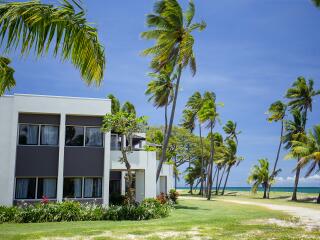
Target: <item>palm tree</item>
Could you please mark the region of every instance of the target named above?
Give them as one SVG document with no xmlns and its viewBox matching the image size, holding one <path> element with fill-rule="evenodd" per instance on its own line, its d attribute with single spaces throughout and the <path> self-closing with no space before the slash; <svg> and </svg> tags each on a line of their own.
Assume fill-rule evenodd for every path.
<svg viewBox="0 0 320 240">
<path fill-rule="evenodd" d="M 114 114 L 120 111 L 120 102 L 113 94 L 109 94 L 108 96 L 107 94 L 107 98 L 111 100 L 111 113 Z"/>
<path fill-rule="evenodd" d="M 298 110 L 296 109 L 292 109 L 291 112 L 293 118 L 294 119 L 285 121 L 285 133 L 283 137 L 283 143 L 284 143 L 287 150 L 291 149 L 292 145 L 292 141 L 296 140 L 300 140 L 304 135 L 305 132 L 304 127 L 304 122 L 305 122 L 303 114 Z M 296 199 L 296 192 L 298 184 L 298 182 L 300 174 L 300 168 L 299 166 L 296 170 L 295 183 L 296 189 L 294 189 L 293 194 L 294 199 Z M 298 160 L 299 162 L 299 157 Z"/>
<path fill-rule="evenodd" d="M 259 165 L 254 165 L 248 178 L 247 181 L 249 184 L 253 184 L 252 187 L 252 192 L 255 193 L 257 192 L 258 188 L 261 184 L 264 190 L 263 198 L 267 198 L 267 191 L 269 184 L 273 181 L 274 181 L 275 176 L 277 176 L 281 170 L 279 168 L 272 177 L 269 168 L 269 163 L 268 159 L 258 159 Z"/>
<path fill-rule="evenodd" d="M 207 199 L 209 200 L 211 199 L 212 181 L 213 164 L 215 148 L 214 150 L 215 139 L 216 140 L 214 137 L 213 130 L 215 126 L 218 115 L 217 111 L 216 110 L 216 95 L 212 92 L 205 92 L 204 94 L 203 101 L 203 105 L 198 114 L 199 120 L 202 124 L 203 123 L 207 122 L 207 125 L 209 129 L 210 149 L 210 156 L 208 174 L 208 194 Z"/>
<path fill-rule="evenodd" d="M 71 60 L 72 64 L 79 70 L 83 79 L 88 85 L 93 84 L 98 86 L 101 84 L 105 67 L 105 56 L 104 49 L 99 42 L 98 38 L 97 29 L 93 27 L 86 21 L 84 8 L 74 0 L 72 4 L 65 0 L 63 0 L 61 6 L 54 6 L 50 4 L 45 4 L 37 1 L 0 3 L 0 33 L 1 45 L 6 53 L 20 49 L 21 56 L 27 56 L 33 49 L 38 57 L 42 56 L 47 53 L 52 46 L 53 48 L 53 56 L 60 55 L 62 60 Z M 0 95 L 15 86 L 15 81 L 12 75 L 12 70 L 8 69 L 10 74 L 4 74 L 3 65 L 1 63 L 0 76 L 9 78 L 0 81 Z"/>
<path fill-rule="evenodd" d="M 160 0 L 155 3 L 154 8 L 154 14 L 149 14 L 147 17 L 147 26 L 152 29 L 141 34 L 142 37 L 149 40 L 153 39 L 157 40 L 155 46 L 149 48 L 143 51 L 143 55 L 152 55 L 153 57 L 150 65 L 153 70 L 160 73 L 168 64 L 174 66 L 177 76 L 170 118 L 167 131 L 164 140 L 160 162 L 157 171 L 157 181 L 159 178 L 162 165 L 166 158 L 166 152 L 172 128 L 174 117 L 178 93 L 182 70 L 189 65 L 194 76 L 196 72 L 196 63 L 193 50 L 194 40 L 192 33 L 195 29 L 203 30 L 206 26 L 205 22 L 199 23 L 192 23 L 195 12 L 195 6 L 192 0 L 189 2 L 189 6 L 187 10 L 183 12 L 177 0 Z"/>
<path fill-rule="evenodd" d="M 134 106 L 131 102 L 127 101 L 123 104 L 123 105 L 121 109 L 121 111 L 126 112 L 133 115 L 134 116 L 136 116 L 136 111 Z"/>
<path fill-rule="evenodd" d="M 280 144 L 279 142 L 276 158 L 271 176 L 275 173 L 277 166 L 279 158 L 283 140 L 284 124 L 284 120 L 287 106 L 281 101 L 277 101 L 273 103 L 272 103 L 269 108 L 268 111 L 269 116 L 268 119 L 269 122 L 276 122 L 281 121 Z M 271 185 L 270 183 L 268 191 L 268 196 L 271 189 Z"/>
<path fill-rule="evenodd" d="M 7 58 L 3 57 L 0 56 L 0 96 L 3 95 L 6 90 L 10 90 L 11 88 L 15 86 L 14 72 L 15 72 L 13 68 L 8 65 L 11 63 L 11 60 Z"/>
<path fill-rule="evenodd" d="M 204 100 L 199 92 L 195 92 L 188 100 L 185 110 L 183 112 L 183 117 L 182 124 L 181 124 L 184 128 L 189 129 L 192 133 L 195 127 L 195 123 L 198 119 L 199 117 L 198 116 L 199 112 L 203 105 Z M 202 169 L 200 191 L 199 190 L 199 195 L 203 195 L 203 191 L 205 179 L 204 161 L 203 154 L 203 148 L 202 129 L 200 121 L 199 123 L 199 132 L 201 151 L 201 163 Z"/>
<path fill-rule="evenodd" d="M 145 93 L 147 95 L 151 95 L 148 101 L 153 101 L 153 105 L 158 108 L 160 107 L 164 107 L 165 109 L 165 122 L 164 135 L 167 131 L 167 124 L 168 126 L 167 113 L 169 104 L 172 102 L 173 98 L 173 91 L 174 85 L 169 73 L 166 71 L 161 72 L 163 73 L 150 73 L 149 76 L 150 76 L 154 79 L 148 83 L 148 85 L 147 89 Z"/>
<path fill-rule="evenodd" d="M 307 119 L 307 115 L 308 111 L 312 112 L 312 106 L 313 98 L 318 95 L 320 94 L 320 90 L 316 91 L 313 87 L 314 85 L 314 81 L 309 79 L 308 84 L 304 77 L 298 77 L 296 81 L 293 83 L 292 87 L 288 89 L 286 94 L 286 98 L 290 99 L 288 106 L 292 109 L 296 109 L 302 112 L 303 118 L 302 117 L 303 123 L 302 122 L 303 130 L 305 130 Z M 296 174 L 294 188 L 292 198 L 293 202 L 297 200 L 297 191 L 300 173 L 300 168 L 298 164 L 297 165 L 296 170 Z"/>
<path fill-rule="evenodd" d="M 237 134 L 238 136 L 241 132 L 242 131 L 237 131 L 237 123 L 230 120 L 228 121 L 227 122 L 223 128 L 224 132 L 228 135 L 227 138 L 228 139 L 235 139 L 235 140 L 238 145 L 238 141 Z"/>
<path fill-rule="evenodd" d="M 320 123 L 319 125 L 315 125 L 313 128 L 313 132 L 310 131 L 308 135 L 304 135 L 304 137 L 299 140 L 293 141 L 292 142 L 292 146 L 291 151 L 287 156 L 287 158 L 297 157 L 301 157 L 299 162 L 298 164 L 299 168 L 302 168 L 308 165 L 310 165 L 305 176 L 308 177 L 314 172 L 317 173 L 320 171 Z M 317 201 L 317 203 L 320 203 L 320 192 Z"/>
<path fill-rule="evenodd" d="M 236 155 L 237 153 L 237 144 L 234 140 L 230 139 L 227 139 L 226 142 L 226 146 L 227 152 L 226 150 L 225 158 L 227 169 L 226 171 L 227 173 L 224 184 L 223 189 L 221 195 L 224 195 L 225 190 L 229 176 L 231 169 L 234 166 L 238 166 L 243 159 L 243 157 L 240 157 Z"/>
</svg>

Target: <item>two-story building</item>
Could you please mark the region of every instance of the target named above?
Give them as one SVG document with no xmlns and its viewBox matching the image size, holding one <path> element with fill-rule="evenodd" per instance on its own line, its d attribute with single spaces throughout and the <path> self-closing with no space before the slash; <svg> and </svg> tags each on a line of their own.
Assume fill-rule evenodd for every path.
<svg viewBox="0 0 320 240">
<path fill-rule="evenodd" d="M 107 99 L 79 98 L 71 97 L 44 96 L 16 94 L 12 96 L 0 96 L 0 205 L 8 205 L 17 204 L 22 201 L 38 201 L 45 197 L 53 201 L 62 201 L 66 199 L 73 199 L 86 202 L 91 201 L 100 202 L 105 205 L 109 205 L 109 197 L 113 194 L 124 194 L 126 190 L 125 182 L 126 168 L 119 160 L 121 154 L 119 150 L 120 138 L 116 133 L 101 133 L 102 120 L 105 114 L 111 112 L 111 101 Z M 172 166 L 164 165 L 160 179 L 156 183 L 156 169 L 157 165 L 156 152 L 144 151 L 145 139 L 145 134 L 138 133 L 133 140 L 134 151 L 128 155 L 135 177 L 134 185 L 137 202 L 145 198 L 154 197 L 161 192 L 166 192 L 173 187 L 173 173 Z"/>
</svg>

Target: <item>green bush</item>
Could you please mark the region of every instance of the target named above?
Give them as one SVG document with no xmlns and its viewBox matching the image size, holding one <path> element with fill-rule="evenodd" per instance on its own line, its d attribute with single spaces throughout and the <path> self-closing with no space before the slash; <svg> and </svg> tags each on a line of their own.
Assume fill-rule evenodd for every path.
<svg viewBox="0 0 320 240">
<path fill-rule="evenodd" d="M 169 192 L 169 198 L 173 203 L 177 204 L 178 200 L 177 202 L 179 196 L 179 192 L 174 189 L 171 189 Z"/>
<path fill-rule="evenodd" d="M 116 221 L 119 220 L 145 220 L 164 217 L 168 216 L 171 210 L 171 206 L 168 204 L 162 204 L 154 199 L 147 199 L 142 202 L 143 203 L 118 206 L 113 205 L 108 208 L 105 208 L 99 205 L 93 204 L 80 204 L 79 202 L 71 201 L 67 201 L 60 203 L 54 203 L 42 204 L 8 207 L 0 206 L 0 223 L 6 222 L 25 223 L 53 222 L 70 221 L 87 221 L 110 220 Z"/>
</svg>

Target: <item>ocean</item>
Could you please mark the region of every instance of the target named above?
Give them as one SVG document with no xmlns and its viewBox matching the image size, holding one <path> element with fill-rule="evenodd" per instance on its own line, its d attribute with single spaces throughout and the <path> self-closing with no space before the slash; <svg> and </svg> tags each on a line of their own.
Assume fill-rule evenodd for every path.
<svg viewBox="0 0 320 240">
<path fill-rule="evenodd" d="M 317 195 L 320 191 L 320 187 L 298 187 L 298 192 L 305 193 L 317 193 Z M 293 191 L 293 187 L 272 187 L 271 191 L 280 192 L 291 192 Z M 226 187 L 226 190 L 231 191 L 251 191 L 251 188 L 249 187 Z M 189 187 L 178 187 L 178 189 L 189 189 Z M 262 191 L 262 188 L 259 188 L 259 191 Z M 214 187 L 213 189 L 215 189 Z"/>
</svg>

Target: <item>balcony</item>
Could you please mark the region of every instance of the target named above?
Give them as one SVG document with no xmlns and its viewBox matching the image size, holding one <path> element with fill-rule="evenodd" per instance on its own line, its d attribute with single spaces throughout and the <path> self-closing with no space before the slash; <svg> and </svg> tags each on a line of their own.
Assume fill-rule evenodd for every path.
<svg viewBox="0 0 320 240">
<path fill-rule="evenodd" d="M 156 152 L 148 151 L 134 151 L 130 153 L 128 153 L 128 158 L 131 165 L 131 168 L 135 170 L 142 169 L 146 169 L 150 166 L 155 163 L 156 159 Z M 111 163 L 111 169 L 114 170 L 124 170 L 126 169 L 125 164 L 120 162 L 119 160 L 122 156 L 121 151 L 116 150 L 112 150 L 110 151 Z"/>
</svg>

